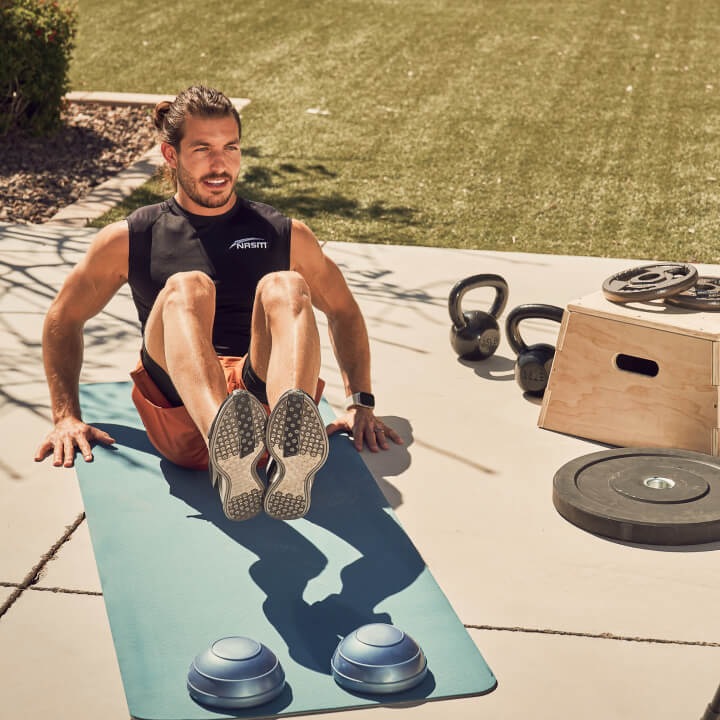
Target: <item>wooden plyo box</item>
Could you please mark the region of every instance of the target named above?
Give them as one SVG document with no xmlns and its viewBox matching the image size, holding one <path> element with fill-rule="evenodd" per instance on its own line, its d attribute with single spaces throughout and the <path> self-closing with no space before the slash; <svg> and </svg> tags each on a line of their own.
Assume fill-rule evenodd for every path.
<svg viewBox="0 0 720 720">
<path fill-rule="evenodd" d="M 714 455 L 720 454 L 718 405 L 720 378 L 720 313 L 695 311 L 666 305 L 661 301 L 625 304 L 611 303 L 599 292 L 570 303 L 565 310 L 547 388 L 544 395 L 538 425 L 542 428 L 622 447 L 661 447 L 691 450 Z"/>
</svg>

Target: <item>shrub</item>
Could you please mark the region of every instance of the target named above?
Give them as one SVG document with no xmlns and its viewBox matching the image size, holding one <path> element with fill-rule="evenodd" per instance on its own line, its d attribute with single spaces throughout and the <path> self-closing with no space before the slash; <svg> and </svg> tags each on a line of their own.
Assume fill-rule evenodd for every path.
<svg viewBox="0 0 720 720">
<path fill-rule="evenodd" d="M 4 134 L 13 128 L 27 129 L 36 134 L 48 134 L 59 126 L 64 96 L 68 88 L 68 72 L 77 24 L 76 7 L 43 0 L 0 0 L 0 133 Z"/>
</svg>

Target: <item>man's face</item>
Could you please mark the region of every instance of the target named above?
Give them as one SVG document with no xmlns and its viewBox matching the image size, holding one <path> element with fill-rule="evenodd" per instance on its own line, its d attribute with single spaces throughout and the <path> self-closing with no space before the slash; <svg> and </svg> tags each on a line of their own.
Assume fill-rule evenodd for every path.
<svg viewBox="0 0 720 720">
<path fill-rule="evenodd" d="M 204 118 L 190 115 L 185 120 L 184 135 L 178 152 L 170 146 L 164 146 L 163 152 L 167 161 L 177 172 L 177 198 L 182 207 L 196 214 L 212 215 L 224 213 L 233 206 L 235 201 L 234 186 L 240 171 L 241 152 L 237 124 L 232 116 L 217 118 Z"/>
</svg>

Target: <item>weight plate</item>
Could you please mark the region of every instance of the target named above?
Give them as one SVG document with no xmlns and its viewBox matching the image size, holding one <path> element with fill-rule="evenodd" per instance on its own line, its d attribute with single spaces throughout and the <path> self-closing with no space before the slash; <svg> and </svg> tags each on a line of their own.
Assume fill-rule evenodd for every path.
<svg viewBox="0 0 720 720">
<path fill-rule="evenodd" d="M 665 298 L 665 302 L 672 305 L 702 311 L 720 311 L 720 277 L 701 276 L 697 280 L 696 284 L 687 290 L 672 296 Z"/>
<path fill-rule="evenodd" d="M 630 542 L 654 545 L 688 545 L 720 541 L 720 459 L 706 454 L 675 449 L 635 448 L 601 451 L 580 457 L 567 463 L 556 472 L 553 482 L 553 502 L 556 509 L 564 518 L 581 528 L 600 535 Z"/>
<path fill-rule="evenodd" d="M 697 282 L 698 272 L 695 267 L 687 264 L 660 264 L 635 267 L 618 273 L 608 278 L 603 282 L 602 289 L 606 298 L 612 301 L 624 303 L 629 302 L 641 302 L 662 299 L 682 292 L 690 288 Z"/>
</svg>

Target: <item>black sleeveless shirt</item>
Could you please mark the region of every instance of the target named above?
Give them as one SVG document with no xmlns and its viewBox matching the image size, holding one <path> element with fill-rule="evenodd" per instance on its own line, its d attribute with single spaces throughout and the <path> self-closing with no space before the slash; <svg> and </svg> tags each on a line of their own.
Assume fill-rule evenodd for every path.
<svg viewBox="0 0 720 720">
<path fill-rule="evenodd" d="M 243 355 L 247 353 L 250 339 L 251 317 L 257 283 L 267 273 L 289 269 L 291 220 L 270 206 L 238 198 L 234 207 L 223 215 L 213 216 L 196 215 L 186 211 L 173 199 L 138 209 L 128 216 L 129 236 L 129 269 L 128 280 L 143 332 L 150 311 L 160 291 L 170 276 L 180 271 L 199 270 L 205 272 L 214 282 L 216 289 L 216 311 L 213 332 L 213 344 L 218 355 Z"/>
</svg>

